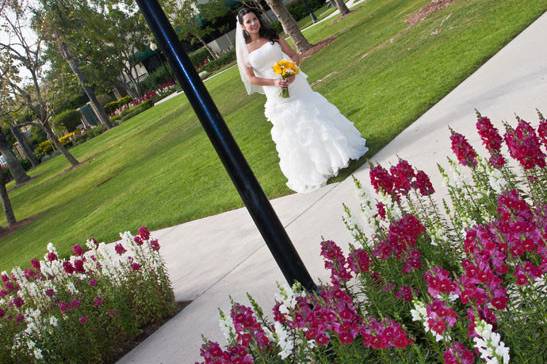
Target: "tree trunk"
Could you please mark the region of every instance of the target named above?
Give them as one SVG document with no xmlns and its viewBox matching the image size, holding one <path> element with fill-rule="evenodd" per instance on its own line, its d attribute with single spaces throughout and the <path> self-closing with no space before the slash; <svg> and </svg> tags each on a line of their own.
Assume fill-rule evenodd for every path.
<svg viewBox="0 0 547 364">
<path fill-rule="evenodd" d="M 67 62 L 71 70 L 75 74 L 79 81 L 80 85 L 84 91 L 90 101 L 92 109 L 93 109 L 98 117 L 100 122 L 108 129 L 113 128 L 109 118 L 102 105 L 98 101 L 96 97 L 94 89 L 88 86 L 88 84 L 84 74 L 82 73 L 78 62 L 75 57 L 71 54 L 67 44 L 60 38 L 58 38 L 58 42 L 59 50 L 62 56 Z"/>
<path fill-rule="evenodd" d="M 47 121 L 43 121 L 39 124 L 46 134 L 48 139 L 54 145 L 55 149 L 61 152 L 66 159 L 70 162 L 72 166 L 77 166 L 79 163 L 77 159 L 61 144 L 55 135 L 48 122 Z"/>
<path fill-rule="evenodd" d="M 254 1 L 257 7 L 262 11 L 263 17 L 267 22 L 271 25 L 274 19 L 273 20 L 267 12 L 269 10 L 265 8 L 262 4 L 260 0 L 256 0 Z"/>
<path fill-rule="evenodd" d="M 14 179 L 17 186 L 31 179 L 26 173 L 21 165 L 20 161 L 16 158 L 11 149 L 3 133 L 0 131 L 0 152 L 3 156 Z"/>
<path fill-rule="evenodd" d="M 215 60 L 219 57 L 208 45 L 201 37 L 195 34 L 192 35 L 205 47 L 208 52 Z"/>
<path fill-rule="evenodd" d="M 300 30 L 297 23 L 284 5 L 282 0 L 265 0 L 270 7 L 280 22 L 283 28 L 285 33 L 289 35 L 293 40 L 299 53 L 302 53 L 307 50 L 311 48 L 312 46 L 304 36 Z"/>
<path fill-rule="evenodd" d="M 8 226 L 9 227 L 13 226 L 16 222 L 15 214 L 14 213 L 5 184 L 6 184 L 5 171 L 1 170 L 0 173 L 0 197 L 2 201 L 3 208 L 6 218 Z"/>
<path fill-rule="evenodd" d="M 26 159 L 29 160 L 32 166 L 35 167 L 39 164 L 34 154 L 32 149 L 27 142 L 24 136 L 21 132 L 17 126 L 10 126 L 10 129 L 12 133 L 17 140 L 22 150 L 25 155 Z"/>
<path fill-rule="evenodd" d="M 340 12 L 341 15 L 343 16 L 349 14 L 350 12 L 349 8 L 348 8 L 343 0 L 334 0 L 336 4 L 336 6 Z"/>
</svg>

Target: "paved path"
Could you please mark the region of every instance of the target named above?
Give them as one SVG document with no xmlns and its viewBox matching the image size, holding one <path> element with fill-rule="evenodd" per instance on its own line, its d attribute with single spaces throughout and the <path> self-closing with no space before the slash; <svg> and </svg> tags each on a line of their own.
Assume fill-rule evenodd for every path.
<svg viewBox="0 0 547 364">
<path fill-rule="evenodd" d="M 276 281 L 284 281 L 245 209 L 240 209 L 158 231 L 154 234 L 159 238 L 173 283 L 177 300 L 194 300 L 189 306 L 121 360 L 121 364 L 192 363 L 199 359 L 200 334 L 203 333 L 213 339 L 221 339 L 216 317 L 217 307 L 227 308 L 227 298 L 230 294 L 237 300 L 243 300 L 246 292 L 251 292 L 268 311 L 272 304 Z M 382 164 L 396 161 L 396 153 L 431 175 L 435 187 L 441 184 L 434 161 L 441 160 L 448 154 L 449 138 L 448 124 L 467 135 L 475 146 L 481 144 L 474 130 L 474 107 L 489 116 L 500 126 L 500 119 L 512 120 L 515 112 L 525 119 L 536 120 L 535 107 L 547 111 L 547 48 L 544 43 L 547 38 L 547 13 L 533 24 L 372 158 Z M 340 220 L 343 201 L 356 208 L 358 202 L 351 178 L 340 183 L 328 186 L 311 194 L 286 196 L 272 201 L 275 208 L 306 265 L 314 277 L 325 277 L 319 254 L 321 235 L 345 244 L 351 239 Z M 364 166 L 354 174 L 368 185 L 368 168 Z"/>
</svg>

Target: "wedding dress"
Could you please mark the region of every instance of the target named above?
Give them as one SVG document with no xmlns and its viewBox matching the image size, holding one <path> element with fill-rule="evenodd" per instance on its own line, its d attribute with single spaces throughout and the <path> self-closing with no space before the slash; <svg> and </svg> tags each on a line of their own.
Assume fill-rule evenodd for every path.
<svg viewBox="0 0 547 364">
<path fill-rule="evenodd" d="M 265 116 L 272 124 L 271 134 L 279 156 L 281 170 L 287 179 L 287 185 L 291 190 L 301 193 L 313 191 L 325 185 L 329 177 L 336 176 L 339 170 L 348 166 L 350 159 L 358 159 L 367 152 L 366 142 L 352 123 L 340 113 L 338 109 L 321 95 L 311 89 L 305 74 L 300 72 L 289 86 L 289 98 L 281 98 L 280 87 L 262 86 L 262 90 L 267 98 L 265 105 Z M 248 54 L 248 61 L 257 77 L 274 79 L 280 77 L 274 73 L 272 66 L 281 59 L 290 59 L 282 50 L 278 42 L 268 42 Z"/>
</svg>

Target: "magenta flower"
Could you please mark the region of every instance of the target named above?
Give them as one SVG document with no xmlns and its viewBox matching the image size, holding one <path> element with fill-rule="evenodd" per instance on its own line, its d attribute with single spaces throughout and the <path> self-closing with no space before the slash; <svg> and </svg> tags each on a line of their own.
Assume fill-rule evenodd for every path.
<svg viewBox="0 0 547 364">
<path fill-rule="evenodd" d="M 406 160 L 400 159 L 399 160 L 398 164 L 390 168 L 390 173 L 392 177 L 394 189 L 396 193 L 401 195 L 406 196 L 410 190 L 412 185 L 412 181 L 414 177 L 414 169 Z"/>
<path fill-rule="evenodd" d="M 369 173 L 372 186 L 373 186 L 376 192 L 382 192 L 389 195 L 393 195 L 394 182 L 393 178 L 389 173 L 389 172 L 379 165 L 378 165 L 371 168 Z"/>
<path fill-rule="evenodd" d="M 79 321 L 79 322 L 81 325 L 85 325 L 88 321 L 89 320 L 87 316 L 83 315 L 84 316 L 80 316 Z"/>
<path fill-rule="evenodd" d="M 477 164 L 477 154 L 473 147 L 468 143 L 467 139 L 463 135 L 456 132 L 451 129 L 451 135 L 450 137 L 452 150 L 456 156 L 460 164 L 474 168 Z"/>
<path fill-rule="evenodd" d="M 131 267 L 133 271 L 137 271 L 140 270 L 141 266 L 139 263 L 135 262 L 133 262 L 132 264 L 131 262 Z"/>
<path fill-rule="evenodd" d="M 82 259 L 75 259 L 73 264 L 74 266 L 74 271 L 78 273 L 85 273 L 84 264 L 84 260 Z"/>
<path fill-rule="evenodd" d="M 74 268 L 72 264 L 68 261 L 64 261 L 63 263 L 63 267 L 64 271 L 68 274 L 73 274 L 74 272 Z"/>
<path fill-rule="evenodd" d="M 3 318 L 5 316 L 5 312 L 1 307 L 0 309 L 0 318 Z"/>
<path fill-rule="evenodd" d="M 230 314 L 233 322 L 238 344 L 244 347 L 248 347 L 253 340 L 261 350 L 270 345 L 270 341 L 262 327 L 257 321 L 251 308 L 237 303 L 232 306 Z"/>
<path fill-rule="evenodd" d="M 505 141 L 508 147 L 510 155 L 520 163 L 525 170 L 533 169 L 534 167 L 545 168 L 545 155 L 542 151 L 539 139 L 534 130 L 529 123 L 519 118 L 518 127 L 514 130 L 509 127 L 506 128 Z"/>
<path fill-rule="evenodd" d="M 98 296 L 96 297 L 95 298 L 93 302 L 93 306 L 96 308 L 98 308 L 104 303 L 104 299 L 102 297 Z"/>
<path fill-rule="evenodd" d="M 440 267 L 434 267 L 424 274 L 424 278 L 427 283 L 428 289 L 428 293 L 434 298 L 440 298 L 441 295 L 459 295 L 459 289 L 455 283 L 451 280 L 449 272 Z"/>
<path fill-rule="evenodd" d="M 144 240 L 149 240 L 150 236 L 150 232 L 147 227 L 141 226 L 138 230 L 138 235 Z"/>
<path fill-rule="evenodd" d="M 143 239 L 139 236 L 135 236 L 133 239 L 133 240 L 137 245 L 141 246 L 143 243 Z"/>
<path fill-rule="evenodd" d="M 12 299 L 12 303 L 15 307 L 19 308 L 24 305 L 25 301 L 24 303 L 24 299 L 17 295 Z"/>
<path fill-rule="evenodd" d="M 97 283 L 96 279 L 93 278 L 89 280 L 89 285 L 93 287 L 94 287 L 98 284 Z"/>
<path fill-rule="evenodd" d="M 74 244 L 72 248 L 72 251 L 75 256 L 81 256 L 84 252 L 83 248 L 78 244 Z"/>
<path fill-rule="evenodd" d="M 505 160 L 501 153 L 501 148 L 503 140 L 498 131 L 492 124 L 489 118 L 485 117 L 479 115 L 476 125 L 477 130 L 481 138 L 483 143 L 490 154 L 489 162 L 492 166 L 496 168 L 502 168 L 505 164 Z"/>
<path fill-rule="evenodd" d="M 127 252 L 127 251 L 121 243 L 117 243 L 115 246 L 115 250 L 117 254 L 121 256 L 122 255 Z"/>
<path fill-rule="evenodd" d="M 151 240 L 150 241 L 150 246 L 153 251 L 159 251 L 160 249 L 160 245 L 158 240 L 157 239 L 153 239 Z"/>
<path fill-rule="evenodd" d="M 429 176 L 423 171 L 420 170 L 416 172 L 415 179 L 416 177 L 414 184 L 413 182 L 413 187 L 417 189 L 423 197 L 424 196 L 428 196 L 434 193 L 435 191 L 430 180 Z"/>
<path fill-rule="evenodd" d="M 377 202 L 376 207 L 378 212 L 378 216 L 382 219 L 385 219 L 386 217 L 386 212 L 385 205 L 381 202 Z"/>
<path fill-rule="evenodd" d="M 47 256 L 47 260 L 50 262 L 56 261 L 58 259 L 57 255 L 53 252 L 48 252 Z"/>
<path fill-rule="evenodd" d="M 472 351 L 467 348 L 462 344 L 458 342 L 455 342 L 444 352 L 443 356 L 444 360 L 444 364 L 475 364 L 475 357 Z"/>
<path fill-rule="evenodd" d="M 340 247 L 333 241 L 321 241 L 321 255 L 324 260 L 324 264 L 325 268 L 331 271 L 331 279 L 332 283 L 336 285 L 341 283 L 346 282 L 352 278 L 352 275 L 349 270 L 347 265 L 347 261 Z"/>
<path fill-rule="evenodd" d="M 359 248 L 352 251 L 349 255 L 347 259 L 348 264 L 350 269 L 356 274 L 361 273 L 365 273 L 369 271 L 370 259 L 367 252 L 363 249 Z"/>
<path fill-rule="evenodd" d="M 395 297 L 399 299 L 400 300 L 407 302 L 411 302 L 413 298 L 412 290 L 411 287 L 404 285 L 402 286 L 401 286 L 399 290 L 395 293 Z"/>
<path fill-rule="evenodd" d="M 31 260 L 31 263 L 32 267 L 38 271 L 40 271 L 41 267 L 40 261 L 37 259 L 35 258 Z"/>
<path fill-rule="evenodd" d="M 51 298 L 52 297 L 55 295 L 55 291 L 53 289 L 49 288 L 45 290 L 45 294 L 49 297 Z"/>
</svg>

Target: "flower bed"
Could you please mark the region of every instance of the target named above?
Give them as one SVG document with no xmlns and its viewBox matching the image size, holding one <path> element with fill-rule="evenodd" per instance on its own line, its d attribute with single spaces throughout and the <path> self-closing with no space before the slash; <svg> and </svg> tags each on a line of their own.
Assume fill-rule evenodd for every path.
<svg viewBox="0 0 547 364">
<path fill-rule="evenodd" d="M 377 195 L 374 199 L 363 192 L 360 182 L 355 183 L 362 193 L 362 211 L 366 224 L 360 225 L 347 207 L 344 221 L 356 240 L 346 255 L 334 241 L 322 241 L 321 254 L 330 273 L 330 283 L 322 285 L 317 293 L 307 293 L 296 284 L 293 288 L 281 287 L 272 311 L 272 322 L 250 296 L 250 307 L 234 302 L 229 313 L 221 313 L 221 323 L 227 342 L 226 348 L 206 339 L 200 351 L 205 363 L 426 363 L 469 364 L 478 362 L 497 363 L 541 363 L 545 362 L 547 291 L 544 277 L 547 270 L 546 225 L 547 220 L 545 155 L 547 122 L 541 115 L 537 133 L 526 121 L 519 119 L 516 128 L 507 125 L 503 139 L 487 117 L 477 116 L 477 129 L 490 155 L 489 161 L 481 159 L 462 134 L 452 131 L 451 146 L 459 162 L 448 159 L 454 178 L 450 178 L 444 168 L 438 167 L 446 182 L 451 203 L 437 203 L 432 197 L 435 191 L 427 175 L 403 160 L 387 169 L 379 165 L 370 167 L 370 181 Z M 509 158 L 502 151 L 503 141 L 509 151 Z M 518 167 L 508 165 L 511 159 Z"/>
<path fill-rule="evenodd" d="M 137 337 L 146 326 L 160 321 L 174 312 L 175 306 L 173 293 L 166 269 L 158 251 L 160 247 L 159 242 L 151 237 L 146 228 L 140 228 L 137 237 L 127 232 L 121 235 L 122 239 L 114 248 L 90 239 L 86 245 L 87 250 L 76 244 L 72 249 L 73 255 L 65 260 L 60 258 L 53 244 L 49 243 L 44 260 L 33 259 L 30 268 L 22 269 L 17 267 L 9 274 L 5 272 L 1 273 L 2 287 L 0 295 L 0 363 L 31 363 L 36 362 L 59 363 L 82 362 L 91 363 L 112 362 L 126 345 Z"/>
</svg>

